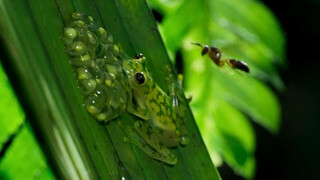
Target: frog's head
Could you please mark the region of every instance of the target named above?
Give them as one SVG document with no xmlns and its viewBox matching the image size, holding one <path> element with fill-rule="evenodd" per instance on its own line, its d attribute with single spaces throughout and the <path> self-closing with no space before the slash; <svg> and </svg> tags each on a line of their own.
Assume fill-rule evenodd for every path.
<svg viewBox="0 0 320 180">
<path fill-rule="evenodd" d="M 137 90 L 142 90 L 151 85 L 150 82 L 152 82 L 152 79 L 147 69 L 146 62 L 146 58 L 140 53 L 136 55 L 131 59 L 123 61 L 123 69 L 127 76 L 129 84 L 130 87 Z"/>
</svg>

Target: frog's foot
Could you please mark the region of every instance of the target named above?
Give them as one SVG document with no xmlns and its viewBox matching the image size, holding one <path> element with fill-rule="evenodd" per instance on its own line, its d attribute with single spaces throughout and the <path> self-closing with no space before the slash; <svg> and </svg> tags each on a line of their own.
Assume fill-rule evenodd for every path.
<svg viewBox="0 0 320 180">
<path fill-rule="evenodd" d="M 133 128 L 131 127 L 126 128 L 128 136 L 124 138 L 125 142 L 129 142 L 137 146 L 138 147 L 146 154 L 150 157 L 161 161 L 170 164 L 176 164 L 177 160 L 177 158 L 170 152 L 168 148 L 161 144 L 160 141 L 158 134 L 157 129 L 153 128 L 149 125 L 148 124 L 141 121 L 136 121 Z"/>
</svg>

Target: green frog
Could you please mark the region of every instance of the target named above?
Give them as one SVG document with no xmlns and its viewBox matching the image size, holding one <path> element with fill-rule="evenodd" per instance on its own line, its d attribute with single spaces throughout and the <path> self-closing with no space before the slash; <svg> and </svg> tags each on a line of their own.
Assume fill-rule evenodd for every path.
<svg viewBox="0 0 320 180">
<path fill-rule="evenodd" d="M 186 145 L 188 140 L 184 114 L 186 110 L 186 106 L 182 89 L 181 84 L 175 77 L 169 66 L 164 67 L 166 72 L 166 79 L 169 89 L 166 93 L 153 79 L 147 68 L 147 58 L 140 53 L 131 58 L 124 52 L 120 46 L 114 43 L 112 35 L 99 25 L 92 17 L 80 12 L 75 12 L 67 22 L 62 36 L 69 59 L 75 71 L 76 76 L 79 83 L 79 87 L 84 98 L 84 104 L 88 112 L 100 123 L 106 123 L 118 117 L 127 112 L 137 117 L 133 125 L 126 127 L 122 126 L 126 134 L 124 141 L 134 144 L 150 157 L 169 164 L 176 164 L 177 158 L 172 154 L 168 148 L 180 145 Z"/>
</svg>

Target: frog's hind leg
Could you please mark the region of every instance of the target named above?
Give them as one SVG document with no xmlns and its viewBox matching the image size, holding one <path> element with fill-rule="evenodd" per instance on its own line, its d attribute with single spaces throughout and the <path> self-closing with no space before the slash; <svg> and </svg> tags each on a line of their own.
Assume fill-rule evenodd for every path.
<svg viewBox="0 0 320 180">
<path fill-rule="evenodd" d="M 187 131 L 185 121 L 185 115 L 186 105 L 182 87 L 182 77 L 178 77 L 178 80 L 175 79 L 172 71 L 170 67 L 171 66 L 166 66 L 166 70 L 167 74 L 166 80 L 169 86 L 169 93 L 171 97 L 172 101 L 173 112 L 176 125 L 177 125 L 178 131 L 180 134 L 180 142 L 182 145 L 186 145 L 188 143 L 189 139 L 187 135 Z"/>
<path fill-rule="evenodd" d="M 160 142 L 157 129 L 151 126 L 144 122 L 139 120 L 135 122 L 134 127 L 127 127 L 126 130 L 128 137 L 125 138 L 125 141 L 133 144 L 140 148 L 142 151 L 150 157 L 161 161 L 170 164 L 176 164 L 177 160 L 177 159 L 174 154 L 173 154 L 163 145 Z"/>
</svg>

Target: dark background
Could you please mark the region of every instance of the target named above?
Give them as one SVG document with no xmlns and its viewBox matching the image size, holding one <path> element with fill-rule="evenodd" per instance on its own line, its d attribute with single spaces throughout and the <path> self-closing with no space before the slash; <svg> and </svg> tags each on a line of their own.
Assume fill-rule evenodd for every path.
<svg viewBox="0 0 320 180">
<path fill-rule="evenodd" d="M 282 124 L 278 136 L 274 136 L 260 126 L 254 125 L 257 136 L 257 149 L 255 154 L 257 162 L 256 179 L 320 179 L 320 78 L 320 0 L 293 0 L 289 1 L 273 0 L 262 0 L 274 13 L 279 20 L 287 39 L 287 58 L 288 66 L 284 69 L 280 69 L 281 75 L 286 86 L 286 90 L 278 94 L 282 108 Z M 222 166 L 219 171 L 223 179 L 243 179 L 235 175 L 230 168 L 226 166 Z"/>
</svg>

